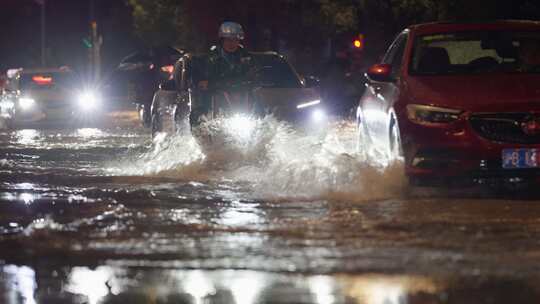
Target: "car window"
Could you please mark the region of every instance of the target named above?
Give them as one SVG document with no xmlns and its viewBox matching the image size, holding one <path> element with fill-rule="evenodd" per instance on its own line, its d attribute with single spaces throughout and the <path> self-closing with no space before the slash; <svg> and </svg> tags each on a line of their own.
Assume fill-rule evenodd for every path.
<svg viewBox="0 0 540 304">
<path fill-rule="evenodd" d="M 497 52 L 493 49 L 482 49 L 481 45 L 481 41 L 471 41 L 456 41 L 452 43 L 434 43 L 433 45 L 436 47 L 443 47 L 447 49 L 449 56 L 451 64 L 467 64 L 472 61 L 479 58 L 487 57 L 494 58 L 498 62 L 502 62 L 503 58 L 497 55 Z"/>
<path fill-rule="evenodd" d="M 190 87 L 192 88 L 196 86 L 201 80 L 208 80 L 207 69 L 207 57 L 199 55 L 191 56 L 193 55 L 184 57 L 186 61 L 185 66 L 186 64 L 185 79 L 186 83 L 186 87 Z"/>
<path fill-rule="evenodd" d="M 394 40 L 388 49 L 383 58 L 382 63 L 385 64 L 391 64 L 394 59 L 395 58 L 402 41 L 404 40 L 404 34 L 399 34 Z"/>
<path fill-rule="evenodd" d="M 147 53 L 143 52 L 137 52 L 125 58 L 121 61 L 121 64 L 128 64 L 145 63 L 150 62 L 153 60 L 152 59 Z"/>
<path fill-rule="evenodd" d="M 390 47 L 383 59 L 382 63 L 386 64 L 390 64 L 392 67 L 392 77 L 394 78 L 398 76 L 401 70 L 403 58 L 408 37 L 408 33 L 402 33 L 396 38 Z"/>
<path fill-rule="evenodd" d="M 267 88 L 301 88 L 303 85 L 299 76 L 291 65 L 282 57 L 272 54 L 252 54 L 250 62 L 249 71 L 247 74 L 248 78 L 247 80 L 251 80 Z M 192 56 L 186 63 L 186 67 L 188 86 L 193 86 L 203 79 L 208 79 L 207 58 L 203 55 Z"/>
<path fill-rule="evenodd" d="M 184 56 L 177 61 L 174 66 L 173 75 L 173 79 L 175 80 L 175 84 L 177 88 L 183 90 L 187 88 L 189 84 L 188 84 L 186 76 L 186 68 L 187 62 L 189 59 L 185 56 Z"/>
<path fill-rule="evenodd" d="M 68 89 L 73 87 L 74 77 L 72 72 L 51 72 L 47 73 L 22 73 L 20 80 L 20 90 L 41 90 L 64 89 Z"/>
<path fill-rule="evenodd" d="M 401 71 L 402 63 L 406 45 L 408 35 L 404 34 L 402 35 L 401 35 L 396 46 L 396 50 L 390 63 L 392 67 L 392 75 L 393 77 L 397 77 Z"/>
<path fill-rule="evenodd" d="M 171 47 L 165 47 L 163 48 L 159 48 L 143 51 L 139 51 L 128 56 L 121 60 L 120 65 L 135 64 L 145 64 L 153 62 L 156 64 L 163 65 L 174 63 L 177 60 L 184 54 L 184 52 Z"/>
<path fill-rule="evenodd" d="M 540 72 L 540 32 L 535 32 L 484 31 L 482 32 L 468 32 L 426 35 L 418 37 L 415 41 L 410 73 L 419 75 L 424 74 L 435 75 L 458 74 L 467 74 L 497 72 L 534 73 Z"/>
<path fill-rule="evenodd" d="M 298 75 L 289 63 L 282 57 L 274 55 L 255 55 L 253 59 L 254 63 L 253 69 L 257 72 L 251 76 L 258 82 L 259 82 L 266 87 L 283 88 L 299 88 L 303 86 Z"/>
</svg>

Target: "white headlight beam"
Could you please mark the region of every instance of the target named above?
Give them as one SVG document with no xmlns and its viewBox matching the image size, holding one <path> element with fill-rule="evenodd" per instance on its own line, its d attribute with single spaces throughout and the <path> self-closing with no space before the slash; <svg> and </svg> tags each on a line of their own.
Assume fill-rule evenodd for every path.
<svg viewBox="0 0 540 304">
<path fill-rule="evenodd" d="M 297 105 L 297 109 L 305 108 L 308 107 L 320 104 L 321 101 L 319 100 L 314 100 L 309 102 L 308 102 Z"/>
</svg>

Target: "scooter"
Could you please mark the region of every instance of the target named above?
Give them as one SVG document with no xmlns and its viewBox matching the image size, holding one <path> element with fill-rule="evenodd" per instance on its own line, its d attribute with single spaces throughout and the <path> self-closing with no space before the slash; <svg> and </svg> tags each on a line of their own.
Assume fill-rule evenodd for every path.
<svg viewBox="0 0 540 304">
<path fill-rule="evenodd" d="M 191 115 L 191 133 L 205 154 L 206 155 L 214 155 L 216 152 L 219 155 L 238 155 L 242 154 L 245 148 L 256 146 L 260 139 L 258 130 L 263 126 L 262 119 L 266 114 L 268 109 L 262 108 L 256 97 L 256 92 L 260 86 L 252 82 L 243 81 L 229 86 L 226 88 L 214 89 L 211 97 L 211 101 L 207 112 L 201 115 Z"/>
</svg>

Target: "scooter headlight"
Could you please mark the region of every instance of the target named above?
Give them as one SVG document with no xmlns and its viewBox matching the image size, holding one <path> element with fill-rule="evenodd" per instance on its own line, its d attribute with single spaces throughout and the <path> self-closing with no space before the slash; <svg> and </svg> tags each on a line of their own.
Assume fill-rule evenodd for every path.
<svg viewBox="0 0 540 304">
<path fill-rule="evenodd" d="M 228 122 L 228 126 L 231 131 L 238 136 L 242 138 L 249 138 L 256 126 L 256 122 L 251 117 L 243 115 L 237 114 L 230 118 Z"/>
<path fill-rule="evenodd" d="M 324 110 L 320 109 L 315 109 L 312 113 L 312 118 L 316 123 L 324 121 L 327 117 L 327 116 Z"/>
<path fill-rule="evenodd" d="M 35 101 L 33 98 L 25 97 L 21 97 L 18 102 L 19 106 L 22 110 L 28 110 L 35 106 Z"/>
</svg>

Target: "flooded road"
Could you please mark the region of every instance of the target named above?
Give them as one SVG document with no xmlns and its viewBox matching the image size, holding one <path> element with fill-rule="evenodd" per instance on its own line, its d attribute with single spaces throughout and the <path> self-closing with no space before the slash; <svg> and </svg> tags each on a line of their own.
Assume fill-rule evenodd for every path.
<svg viewBox="0 0 540 304">
<path fill-rule="evenodd" d="M 335 123 L 324 132 L 305 135 L 271 119 L 255 122 L 246 137 L 244 124 L 239 128 L 227 120 L 208 125 L 200 145 L 190 135 L 152 139 L 151 135 L 126 114 L 98 128 L 47 127 L 0 131 L 0 303 L 375 303 L 537 303 L 540 299 L 540 207 L 536 195 L 514 193 L 502 196 L 483 189 L 457 189 L 446 191 L 407 188 L 398 163 L 389 165 L 383 158 L 368 158 L 356 149 L 352 123 Z"/>
</svg>

